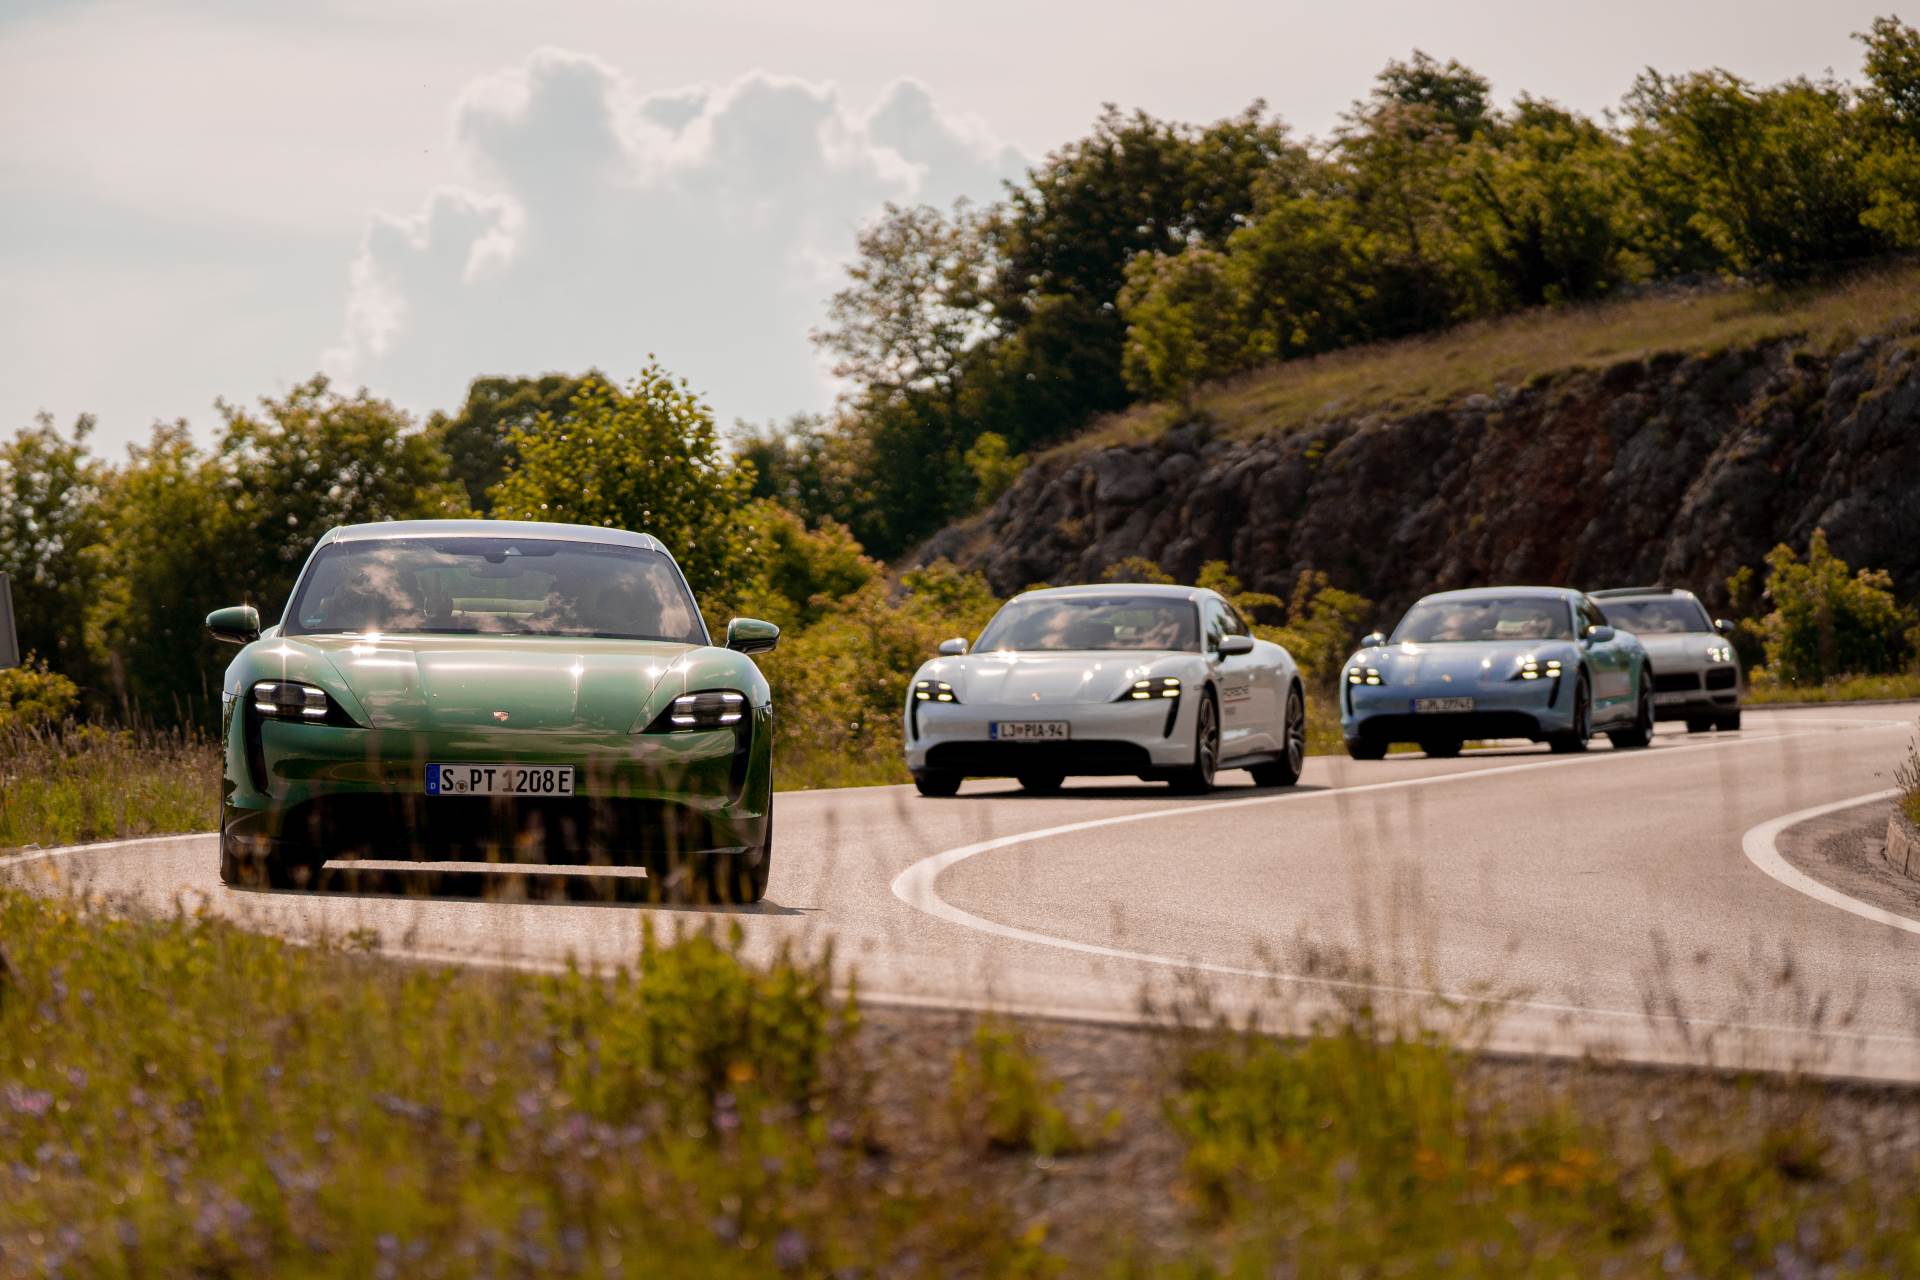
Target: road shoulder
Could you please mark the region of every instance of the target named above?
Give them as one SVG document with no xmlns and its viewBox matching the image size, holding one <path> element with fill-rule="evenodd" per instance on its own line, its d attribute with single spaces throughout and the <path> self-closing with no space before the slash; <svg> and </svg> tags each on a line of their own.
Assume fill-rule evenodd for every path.
<svg viewBox="0 0 1920 1280">
<path fill-rule="evenodd" d="M 1883 799 L 1810 818 L 1781 831 L 1775 843 L 1780 856 L 1789 866 L 1832 890 L 1884 910 L 1920 921 L 1920 880 L 1904 876 L 1886 862 L 1884 851 L 1888 819 L 1893 810 L 1893 800 Z"/>
</svg>

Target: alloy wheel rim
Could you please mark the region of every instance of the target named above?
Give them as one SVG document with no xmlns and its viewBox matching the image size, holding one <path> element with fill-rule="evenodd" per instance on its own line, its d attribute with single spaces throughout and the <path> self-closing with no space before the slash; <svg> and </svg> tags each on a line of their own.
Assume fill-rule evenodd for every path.
<svg viewBox="0 0 1920 1280">
<path fill-rule="evenodd" d="M 1303 766 L 1305 746 L 1305 721 L 1304 708 L 1298 695 L 1290 692 L 1288 704 L 1287 748 L 1290 767 L 1297 773 Z"/>
<path fill-rule="evenodd" d="M 1200 732 L 1200 764 L 1203 777 L 1210 780 L 1215 774 L 1218 748 L 1217 737 L 1217 714 L 1211 701 L 1202 701 Z"/>
</svg>

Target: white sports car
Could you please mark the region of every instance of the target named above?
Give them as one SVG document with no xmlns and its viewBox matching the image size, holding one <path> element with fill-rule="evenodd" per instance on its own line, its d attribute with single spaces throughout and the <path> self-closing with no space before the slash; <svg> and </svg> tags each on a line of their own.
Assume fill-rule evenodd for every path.
<svg viewBox="0 0 1920 1280">
<path fill-rule="evenodd" d="M 1108 584 L 1032 591 L 1010 599 L 990 621 L 971 654 L 964 638 L 945 641 L 909 684 L 905 712 L 906 758 L 921 795 L 953 796 L 967 776 L 1012 776 L 1029 792 L 1054 792 L 1068 775 L 1128 776 L 1167 781 L 1188 794 L 1207 791 L 1219 769 L 1247 769 L 1260 786 L 1292 786 L 1302 770 L 1306 738 L 1305 700 L 1296 662 L 1282 646 L 1256 638 L 1230 602 L 1211 590 L 1163 585 Z"/>
</svg>

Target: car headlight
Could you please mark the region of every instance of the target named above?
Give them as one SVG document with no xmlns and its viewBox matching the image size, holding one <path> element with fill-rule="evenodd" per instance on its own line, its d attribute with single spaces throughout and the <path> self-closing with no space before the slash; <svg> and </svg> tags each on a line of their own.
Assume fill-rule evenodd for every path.
<svg viewBox="0 0 1920 1280">
<path fill-rule="evenodd" d="M 1377 686 L 1383 683 L 1382 674 L 1379 669 L 1372 667 L 1353 666 L 1347 669 L 1346 676 L 1347 683 L 1351 685 L 1366 685 Z"/>
<path fill-rule="evenodd" d="M 1182 685 L 1179 677 L 1166 677 L 1135 680 L 1115 701 L 1144 701 L 1160 698 L 1176 699 L 1181 695 Z"/>
<path fill-rule="evenodd" d="M 747 710 L 747 700 L 744 694 L 733 690 L 703 690 L 675 697 L 648 728 L 647 732 L 684 732 L 733 727 L 743 723 Z"/>
<path fill-rule="evenodd" d="M 1522 659 L 1511 679 L 1538 680 L 1543 678 L 1556 680 L 1562 676 L 1562 661 L 1558 659 L 1549 659 L 1542 663 L 1532 657 Z"/>
<path fill-rule="evenodd" d="M 954 704 L 960 702 L 950 683 L 944 681 L 931 679 L 921 679 L 914 682 L 913 699 L 917 702 L 936 702 Z"/>
<path fill-rule="evenodd" d="M 1720 663 L 1731 662 L 1733 658 L 1733 652 L 1729 646 L 1714 645 L 1706 647 L 1706 656 L 1709 661 Z"/>
<path fill-rule="evenodd" d="M 264 719 L 317 724 L 350 725 L 354 723 L 323 689 L 303 682 L 284 680 L 262 680 L 254 683 L 251 689 L 252 709 L 257 716 Z"/>
</svg>

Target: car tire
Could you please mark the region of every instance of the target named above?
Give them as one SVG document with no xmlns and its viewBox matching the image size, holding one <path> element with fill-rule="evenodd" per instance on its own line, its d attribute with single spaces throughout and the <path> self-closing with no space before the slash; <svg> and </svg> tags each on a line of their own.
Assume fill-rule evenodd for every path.
<svg viewBox="0 0 1920 1280">
<path fill-rule="evenodd" d="M 707 855 L 702 858 L 700 884 L 705 902 L 716 905 L 754 905 L 764 900 L 770 878 L 773 855 L 773 810 L 770 803 L 763 842 L 756 851 L 748 853 Z"/>
<path fill-rule="evenodd" d="M 1263 787 L 1290 787 L 1297 783 L 1304 767 L 1307 728 L 1304 699 L 1298 686 L 1292 686 L 1289 690 L 1283 729 L 1283 739 L 1279 759 L 1270 763 L 1255 766 L 1249 771 L 1256 785 Z"/>
<path fill-rule="evenodd" d="M 1183 795 L 1203 795 L 1212 789 L 1219 756 L 1220 737 L 1218 708 L 1212 693 L 1203 691 L 1196 717 L 1193 764 L 1174 771 L 1171 780 L 1173 790 Z"/>
<path fill-rule="evenodd" d="M 1347 739 L 1344 744 L 1351 759 L 1365 761 L 1375 761 L 1382 760 L 1388 752 L 1388 742 L 1363 739 Z"/>
<path fill-rule="evenodd" d="M 1646 672 L 1641 679 L 1634 724 L 1630 729 L 1609 732 L 1608 736 L 1615 749 L 1639 749 L 1651 746 L 1654 733 L 1654 710 L 1650 680 L 1651 672 Z"/>
<path fill-rule="evenodd" d="M 1716 725 L 1721 731 L 1732 732 L 1741 731 L 1742 713 L 1740 708 L 1720 715 Z"/>
<path fill-rule="evenodd" d="M 1592 732 L 1591 717 L 1591 693 L 1587 676 L 1583 671 L 1579 676 L 1574 693 L 1574 725 L 1567 731 L 1550 735 L 1548 741 L 1551 752 L 1561 754 L 1582 752 L 1587 751 Z"/>
<path fill-rule="evenodd" d="M 1421 749 L 1428 757 L 1439 759 L 1451 759 L 1459 756 L 1465 743 L 1458 739 L 1433 739 L 1420 742 Z"/>
<path fill-rule="evenodd" d="M 964 776 L 953 770 L 923 770 L 913 774 L 914 786 L 923 797 L 944 798 L 956 796 Z"/>
<path fill-rule="evenodd" d="M 1053 795 L 1061 790 L 1066 775 L 1054 773 L 1027 773 L 1018 775 L 1018 781 L 1022 789 L 1029 794 L 1042 795 Z"/>
<path fill-rule="evenodd" d="M 1687 716 L 1686 721 L 1686 731 L 1690 734 L 1699 734 L 1711 731 L 1715 726 L 1715 719 L 1704 716 Z"/>
</svg>

